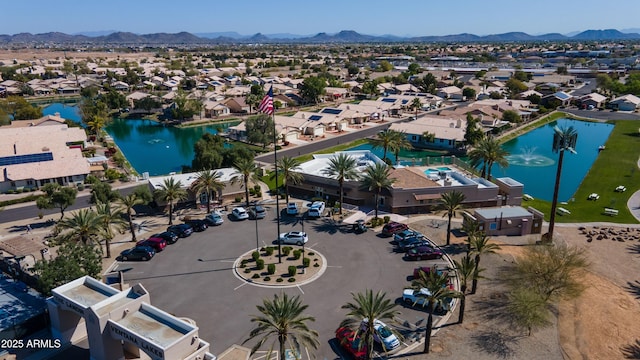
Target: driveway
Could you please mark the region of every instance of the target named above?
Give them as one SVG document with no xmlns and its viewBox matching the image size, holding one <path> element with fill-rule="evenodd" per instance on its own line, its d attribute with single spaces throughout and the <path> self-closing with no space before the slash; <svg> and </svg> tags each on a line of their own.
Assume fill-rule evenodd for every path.
<svg viewBox="0 0 640 360">
<path fill-rule="evenodd" d="M 315 353 L 317 358 L 336 359 L 334 332 L 347 313 L 340 307 L 353 299 L 351 293 L 372 289 L 386 292 L 388 297 L 400 303 L 402 289 L 410 284 L 410 275 L 415 267 L 438 263 L 445 267 L 444 261 L 405 262 L 401 254 L 393 253 L 389 238 L 382 238 L 372 231 L 357 235 L 325 218 L 305 222 L 304 229 L 309 235 L 308 250 L 324 254 L 328 267 L 322 276 L 310 284 L 284 289 L 257 287 L 239 280 L 232 271 L 233 263 L 239 255 L 256 247 L 256 233 L 254 220 L 237 222 L 227 218 L 223 224 L 179 241 L 158 254 L 150 262 L 120 262 L 116 269 L 125 271 L 125 281 L 131 284 L 140 283 L 150 292 L 152 304 L 174 315 L 194 319 L 200 328 L 200 336 L 211 344 L 211 352 L 218 355 L 234 344 L 242 344 L 252 329 L 250 316 L 258 313 L 256 307 L 264 299 L 282 292 L 300 296 L 309 307 L 307 312 L 317 319 L 310 327 L 319 332 L 320 347 Z M 423 309 L 412 309 L 399 305 L 400 312 L 398 330 L 406 336 L 406 343 L 424 332 L 424 320 L 426 313 Z M 267 219 L 258 220 L 259 246 L 271 244 L 276 235 L 275 212 L 271 207 Z M 302 229 L 295 219 L 284 217 L 281 222 L 281 232 Z M 245 345 L 251 347 L 253 342 Z"/>
</svg>

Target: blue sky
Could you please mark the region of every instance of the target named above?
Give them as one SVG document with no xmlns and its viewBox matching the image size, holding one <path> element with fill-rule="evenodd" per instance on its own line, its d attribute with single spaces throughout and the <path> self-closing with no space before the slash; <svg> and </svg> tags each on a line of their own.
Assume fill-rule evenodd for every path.
<svg viewBox="0 0 640 360">
<path fill-rule="evenodd" d="M 440 35 L 466 33 L 481 35 L 518 31 L 534 34 L 553 32 L 566 33 L 591 29 L 619 29 L 640 28 L 640 1 L 634 0 L 540 0 L 528 2 L 520 0 L 459 0 L 455 1 L 419 0 L 396 1 L 384 0 L 326 0 L 320 1 L 298 0 L 261 1 L 253 0 L 228 1 L 222 0 L 113 0 L 105 1 L 83 0 L 43 0 L 15 1 L 2 2 L 1 10 L 0 34 L 15 34 L 23 32 L 38 33 L 57 31 L 71 34 L 80 32 L 114 30 L 144 34 L 159 32 L 173 33 L 183 31 L 199 33 L 233 31 L 247 35 L 256 34 L 290 33 L 306 35 L 321 32 L 333 33 L 343 30 L 354 30 L 363 34 L 426 35 Z"/>
</svg>

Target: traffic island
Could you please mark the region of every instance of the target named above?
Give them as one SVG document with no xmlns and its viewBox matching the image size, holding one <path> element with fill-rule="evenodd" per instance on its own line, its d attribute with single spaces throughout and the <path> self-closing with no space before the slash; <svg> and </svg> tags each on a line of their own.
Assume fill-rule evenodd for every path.
<svg viewBox="0 0 640 360">
<path fill-rule="evenodd" d="M 241 255 L 234 263 L 233 269 L 236 276 L 242 280 L 256 286 L 277 287 L 284 288 L 303 285 L 312 282 L 321 276 L 326 269 L 326 259 L 323 255 L 312 249 L 306 248 L 303 253 L 302 248 L 298 247 L 284 246 L 281 247 L 282 257 L 278 256 L 278 246 L 268 246 L 255 250 L 249 251 Z"/>
</svg>

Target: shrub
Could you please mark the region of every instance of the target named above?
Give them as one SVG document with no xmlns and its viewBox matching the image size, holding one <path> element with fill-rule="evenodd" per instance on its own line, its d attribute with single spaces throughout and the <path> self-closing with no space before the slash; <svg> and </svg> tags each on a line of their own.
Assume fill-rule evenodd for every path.
<svg viewBox="0 0 640 360">
<path fill-rule="evenodd" d="M 303 258 L 303 265 L 305 268 L 310 266 L 310 259 L 308 258 Z"/>
<path fill-rule="evenodd" d="M 288 267 L 288 275 L 290 276 L 294 276 L 296 274 L 297 270 L 296 266 L 291 265 L 291 266 Z"/>
<path fill-rule="evenodd" d="M 320 266 L 319 263 L 315 263 L 314 266 L 315 267 L 319 267 Z"/>
<path fill-rule="evenodd" d="M 236 203 L 240 203 L 242 201 L 242 197 L 240 196 L 238 196 L 234 198 L 234 202 Z"/>
<path fill-rule="evenodd" d="M 266 250 L 266 255 L 269 256 L 273 255 L 275 249 L 272 247 L 267 247 Z"/>
<path fill-rule="evenodd" d="M 313 256 L 316 254 L 314 252 L 310 252 L 309 251 L 308 256 Z"/>
<path fill-rule="evenodd" d="M 292 277 L 293 278 L 289 278 L 288 281 L 289 282 L 295 282 L 296 280 L 296 279 Z"/>
<path fill-rule="evenodd" d="M 385 224 L 389 223 L 390 219 L 390 216 L 384 216 L 383 220 Z"/>
<path fill-rule="evenodd" d="M 292 248 L 288 246 L 286 246 L 282 248 L 282 252 L 285 256 L 289 256 L 290 252 L 291 252 Z"/>
<path fill-rule="evenodd" d="M 256 273 L 251 276 L 253 277 L 251 278 L 256 279 L 260 277 L 260 275 Z"/>
<path fill-rule="evenodd" d="M 250 273 L 251 271 L 251 269 L 247 268 L 244 270 L 244 273 Z"/>
<path fill-rule="evenodd" d="M 257 251 L 253 251 L 251 257 L 252 255 L 253 260 L 256 261 L 260 258 L 260 253 Z"/>
<path fill-rule="evenodd" d="M 295 260 L 297 260 L 301 257 L 302 253 L 303 252 L 299 249 L 297 249 L 293 251 L 293 256 Z"/>
<path fill-rule="evenodd" d="M 267 271 L 269 275 L 271 275 L 275 274 L 276 269 L 276 265 L 274 264 L 268 264 L 267 267 Z"/>
<path fill-rule="evenodd" d="M 77 190 L 79 191 L 83 191 L 85 188 L 84 184 L 80 183 L 77 186 Z"/>
<path fill-rule="evenodd" d="M 272 279 L 268 276 L 267 276 L 262 279 L 265 281 L 269 281 Z"/>
<path fill-rule="evenodd" d="M 256 262 L 256 266 L 257 270 L 263 270 L 265 266 L 264 260 L 262 259 L 257 259 Z"/>
<path fill-rule="evenodd" d="M 266 247 L 262 247 L 261 249 L 260 247 L 260 251 L 266 251 L 267 248 Z"/>
<path fill-rule="evenodd" d="M 278 278 L 277 277 L 276 282 L 282 282 L 285 280 L 282 278 Z"/>
</svg>

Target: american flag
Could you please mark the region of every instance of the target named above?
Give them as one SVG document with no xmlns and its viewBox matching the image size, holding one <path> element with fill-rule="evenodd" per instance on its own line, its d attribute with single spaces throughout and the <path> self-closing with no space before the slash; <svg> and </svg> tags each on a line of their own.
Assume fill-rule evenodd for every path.
<svg viewBox="0 0 640 360">
<path fill-rule="evenodd" d="M 269 115 L 273 115 L 274 111 L 272 85 L 269 90 L 260 103 L 258 109 L 261 112 Z"/>
</svg>

